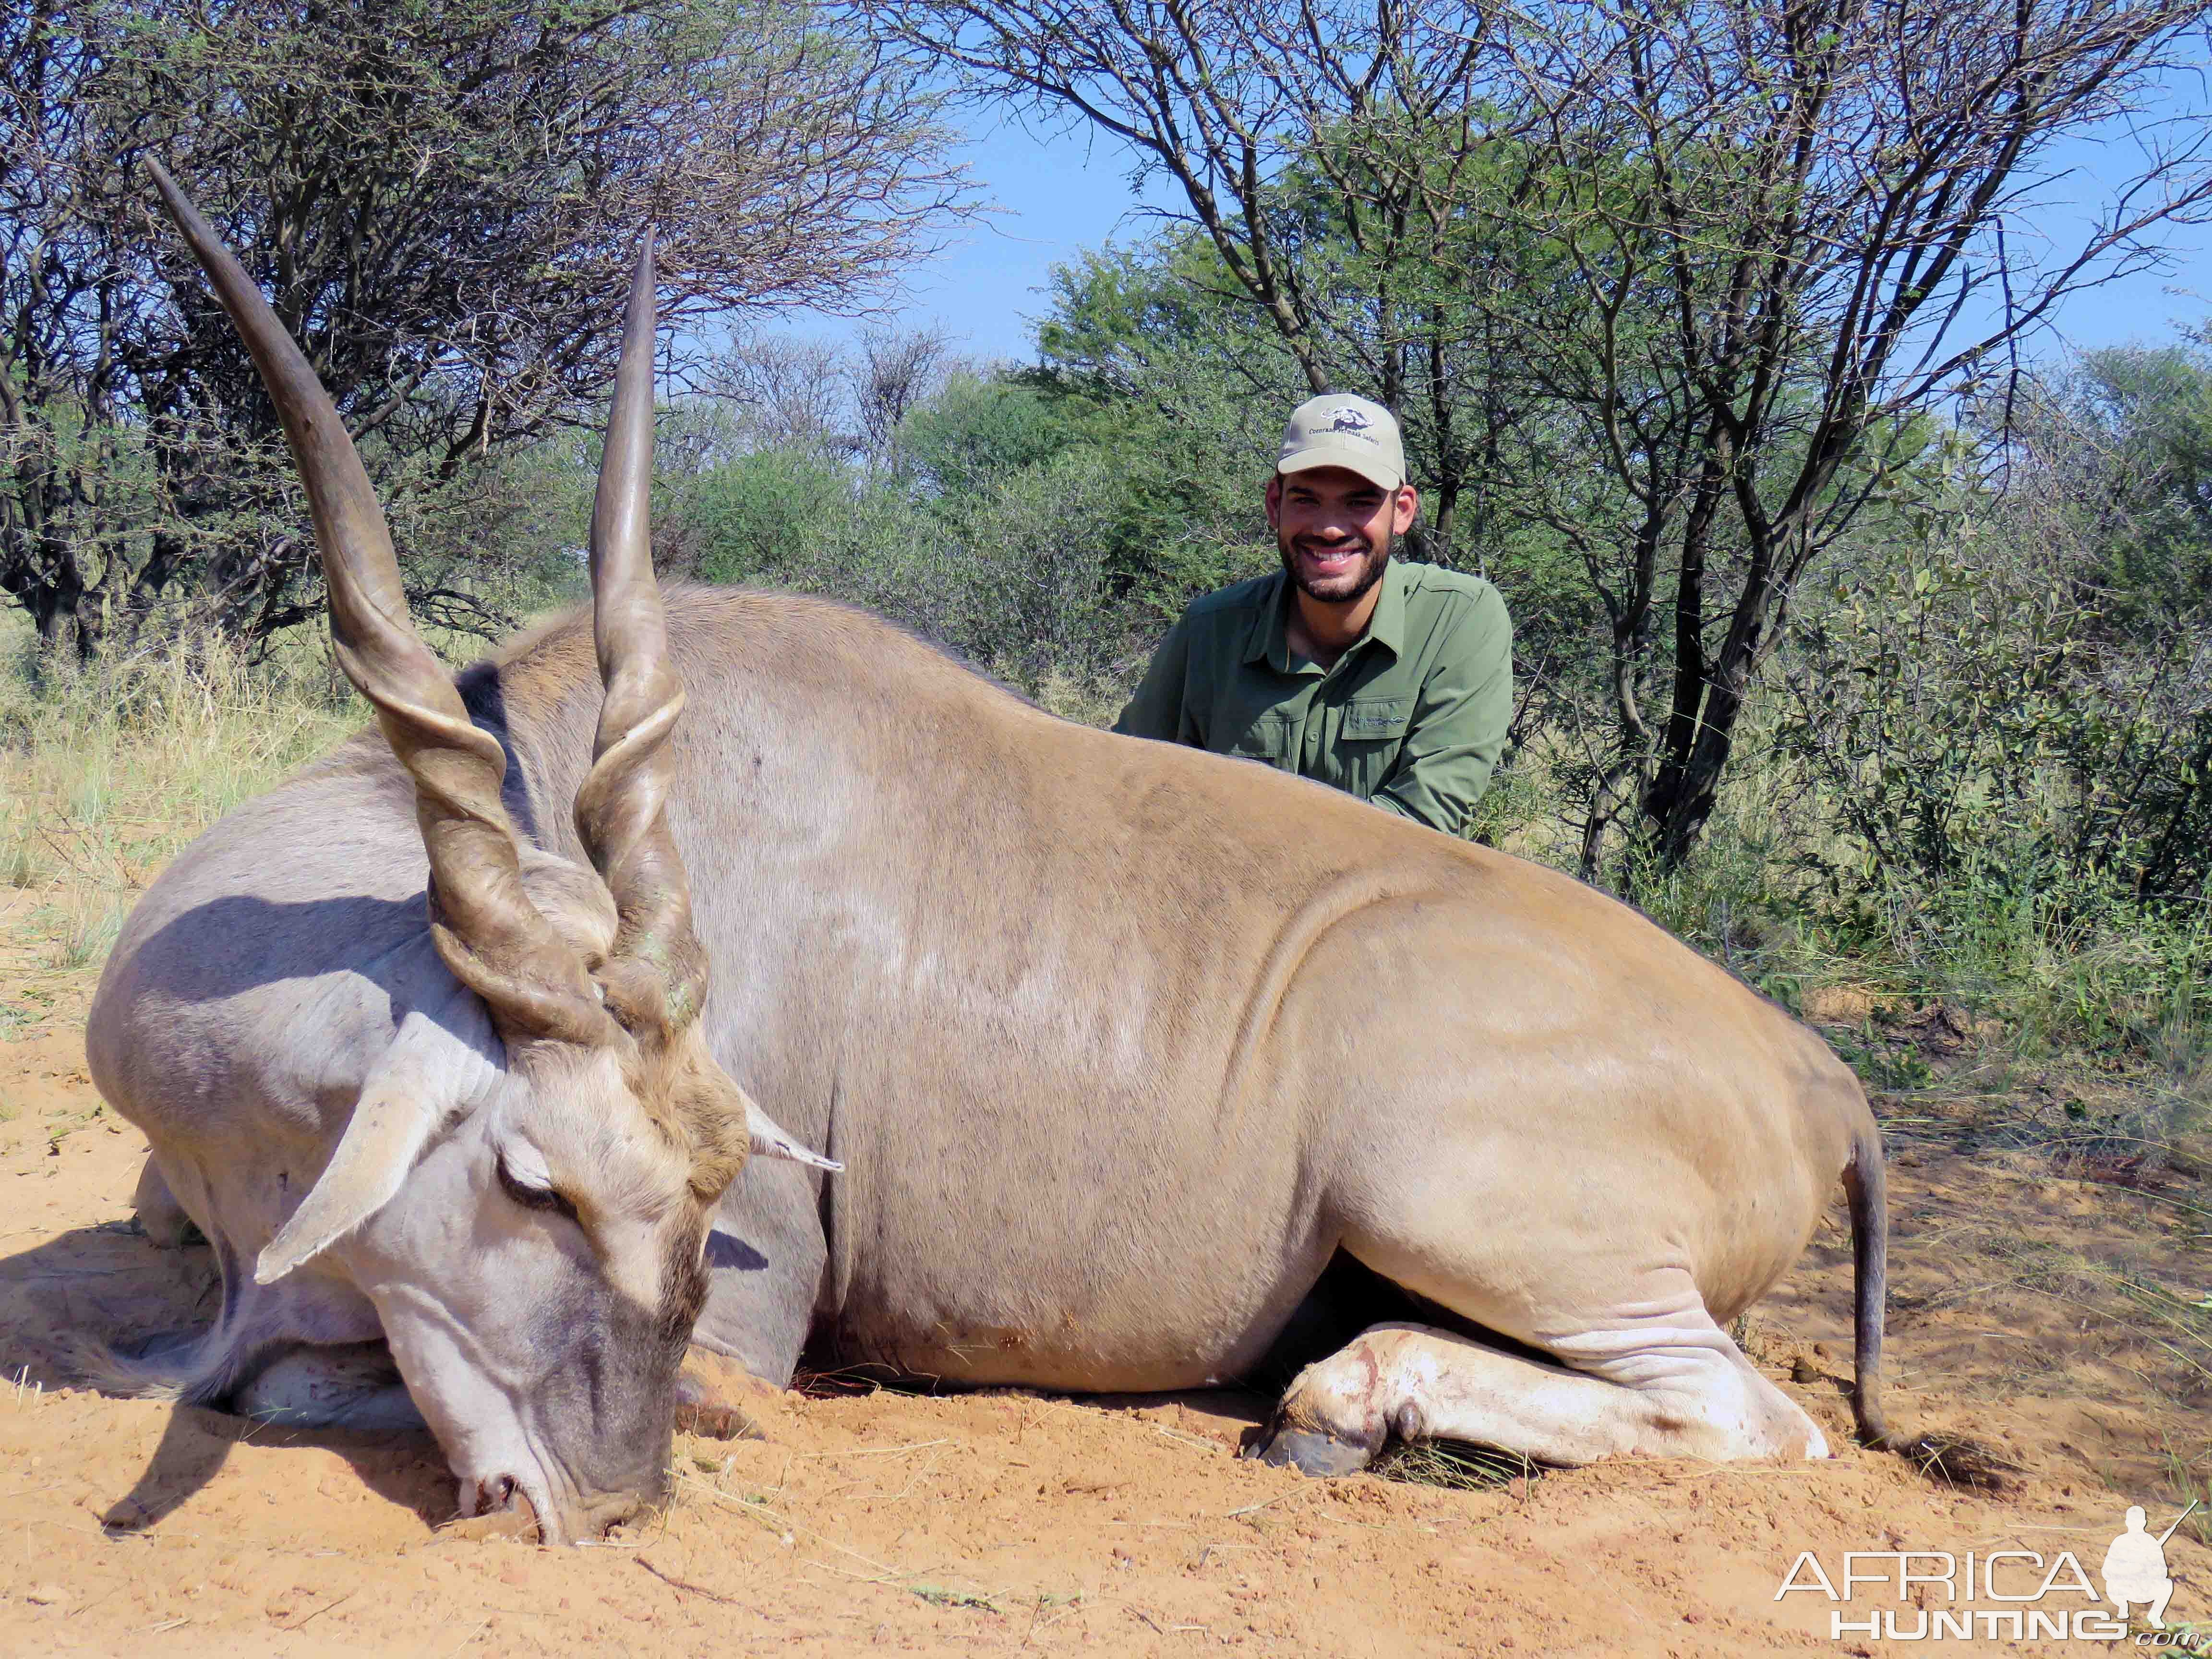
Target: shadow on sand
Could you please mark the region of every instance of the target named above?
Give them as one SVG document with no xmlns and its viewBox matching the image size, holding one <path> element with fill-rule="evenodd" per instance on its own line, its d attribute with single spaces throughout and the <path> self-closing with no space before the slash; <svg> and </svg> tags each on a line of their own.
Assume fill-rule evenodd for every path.
<svg viewBox="0 0 2212 1659">
<path fill-rule="evenodd" d="M 131 1355 L 190 1340 L 210 1324 L 221 1292 L 212 1255 L 205 1247 L 160 1250 L 132 1223 L 115 1222 L 73 1230 L 0 1261 L 0 1371 L 11 1386 L 91 1388 L 124 1398 L 99 1379 L 100 1360 L 104 1354 Z M 282 1428 L 192 1405 L 172 1405 L 161 1443 L 130 1491 L 114 1499 L 100 1517 L 113 1533 L 143 1531 L 176 1512 L 219 1474 L 234 1445 L 325 1447 L 346 1459 L 367 1486 L 419 1516 L 428 1529 L 453 1517 L 453 1481 L 436 1446 L 427 1432 L 371 1435 L 345 1431 Z"/>
</svg>

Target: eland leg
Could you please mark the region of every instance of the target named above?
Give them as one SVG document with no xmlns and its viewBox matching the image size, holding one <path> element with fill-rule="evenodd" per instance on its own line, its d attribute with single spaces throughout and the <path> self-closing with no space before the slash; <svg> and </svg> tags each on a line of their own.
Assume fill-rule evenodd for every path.
<svg viewBox="0 0 2212 1659">
<path fill-rule="evenodd" d="M 828 1251 L 815 1186 L 820 1178 L 793 1163 L 750 1159 L 719 1207 L 703 1255 L 709 1278 L 708 1296 L 691 1334 L 692 1348 L 725 1357 L 778 1392 L 789 1385 L 810 1329 L 817 1302 L 822 1294 Z"/>
<path fill-rule="evenodd" d="M 743 1364 L 696 1344 L 689 1348 L 677 1382 L 676 1427 L 679 1431 L 716 1439 L 756 1439 L 766 1437 L 763 1425 L 782 1415 L 785 1389 L 750 1372 Z"/>
<path fill-rule="evenodd" d="M 341 1427 L 374 1434 L 426 1431 L 426 1423 L 408 1392 L 384 1341 L 374 1341 L 333 1346 L 299 1346 L 284 1352 L 235 1389 L 229 1408 L 255 1420 L 298 1428 Z"/>
<path fill-rule="evenodd" d="M 149 1152 L 137 1184 L 132 1201 L 136 1218 L 147 1238 L 158 1248 L 168 1250 L 181 1248 L 193 1226 L 190 1216 L 173 1196 L 153 1153 Z"/>
<path fill-rule="evenodd" d="M 1803 1411 L 1753 1370 L 1699 1305 L 1695 1318 L 1679 1317 L 1661 1331 L 1644 1324 L 1591 1332 L 1547 1345 L 1571 1364 L 1525 1358 L 1426 1325 L 1396 1323 L 1374 1326 L 1343 1350 L 1307 1368 L 1293 1382 L 1250 1455 L 1313 1474 L 1343 1474 L 1365 1467 L 1391 1440 L 1450 1439 L 1471 1442 L 1555 1466 L 1576 1466 L 1623 1454 L 1729 1460 L 1826 1456 L 1826 1437 Z"/>
<path fill-rule="evenodd" d="M 719 1438 L 760 1437 L 763 1425 L 776 1419 L 809 1332 L 827 1261 L 827 1248 L 813 1179 L 799 1164 L 751 1159 L 722 1202 L 703 1249 L 710 1285 L 678 1384 L 677 1425 L 680 1431 Z"/>
</svg>

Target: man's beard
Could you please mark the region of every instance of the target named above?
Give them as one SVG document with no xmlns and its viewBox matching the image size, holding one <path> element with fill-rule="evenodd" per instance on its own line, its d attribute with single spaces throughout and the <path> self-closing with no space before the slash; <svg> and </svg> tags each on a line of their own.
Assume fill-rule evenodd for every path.
<svg viewBox="0 0 2212 1659">
<path fill-rule="evenodd" d="M 1380 580 L 1395 550 L 1397 538 L 1386 531 L 1381 551 L 1377 552 L 1362 538 L 1358 544 L 1368 550 L 1358 581 L 1347 591 L 1334 594 L 1317 592 L 1301 572 L 1292 539 L 1278 532 L 1279 555 L 1287 575 L 1297 590 L 1320 603 L 1332 605 L 1352 604 L 1366 595 Z"/>
</svg>

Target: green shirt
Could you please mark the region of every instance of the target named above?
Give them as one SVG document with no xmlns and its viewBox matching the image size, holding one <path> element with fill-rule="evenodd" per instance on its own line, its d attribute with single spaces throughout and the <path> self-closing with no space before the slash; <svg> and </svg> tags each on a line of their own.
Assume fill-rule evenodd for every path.
<svg viewBox="0 0 2212 1659">
<path fill-rule="evenodd" d="M 1246 757 L 1329 785 L 1449 834 L 1462 834 L 1503 749 L 1512 710 L 1510 623 L 1501 595 L 1482 579 L 1392 559 L 1368 630 L 1328 669 L 1291 652 L 1286 640 L 1291 582 L 1280 571 L 1197 599 L 1162 641 L 1138 690 L 1115 724 L 1115 731 Z"/>
</svg>

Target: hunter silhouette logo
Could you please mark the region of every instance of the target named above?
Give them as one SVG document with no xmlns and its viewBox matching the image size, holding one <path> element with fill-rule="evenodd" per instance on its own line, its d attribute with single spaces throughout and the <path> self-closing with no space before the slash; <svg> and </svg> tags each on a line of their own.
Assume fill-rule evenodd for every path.
<svg viewBox="0 0 2212 1659">
<path fill-rule="evenodd" d="M 2163 1613 L 2175 1588 L 2166 1569 L 2163 1547 L 2181 1523 L 2199 1505 L 2194 1499 L 2164 1532 L 2154 1537 L 2148 1533 L 2146 1511 L 2140 1506 L 2130 1506 L 2124 1516 L 2125 1531 L 2113 1540 L 2104 1558 L 2101 1571 L 2107 1600 L 2117 1607 L 2120 1618 L 2126 1619 L 2130 1604 L 2143 1604 L 2152 1627 L 2164 1629 Z"/>
<path fill-rule="evenodd" d="M 1840 1575 L 1832 1576 L 1813 1551 L 1801 1553 L 1784 1575 L 1773 1599 L 1808 1592 L 1834 1604 L 1895 1602 L 1899 1607 L 1831 1607 L 1828 1623 L 1830 1640 L 1856 1635 L 1901 1643 L 1977 1638 L 2012 1642 L 2045 1638 L 2115 1641 L 2127 1637 L 2134 1609 L 2155 1630 L 2166 1630 L 2163 1616 L 2176 1588 L 2165 1559 L 2165 1546 L 2199 1504 L 2194 1500 L 2160 1534 L 2149 1533 L 2145 1509 L 2134 1505 L 2124 1513 L 2124 1530 L 2109 1544 L 2101 1562 L 2102 1596 L 2075 1554 L 2008 1547 L 1965 1553 L 1903 1549 L 1845 1553 Z M 2212 1644 L 2193 1632 L 2166 1642 L 2192 1653 L 2212 1652 Z"/>
</svg>

